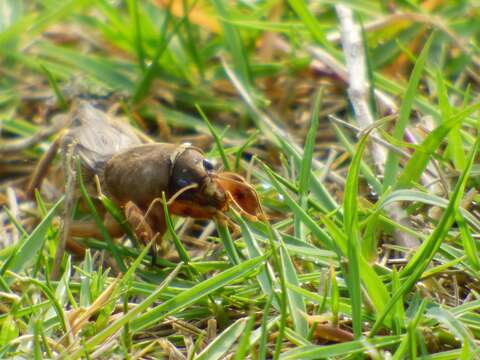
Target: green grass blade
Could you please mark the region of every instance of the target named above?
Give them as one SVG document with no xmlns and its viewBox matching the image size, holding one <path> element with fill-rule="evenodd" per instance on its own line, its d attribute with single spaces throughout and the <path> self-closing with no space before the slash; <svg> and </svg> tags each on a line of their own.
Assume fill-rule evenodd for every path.
<svg viewBox="0 0 480 360">
<path fill-rule="evenodd" d="M 320 89 L 315 99 L 312 112 L 310 128 L 307 134 L 304 149 L 304 156 L 301 164 L 298 189 L 299 187 L 299 200 L 300 206 L 306 210 L 307 208 L 310 183 L 310 178 L 313 153 L 316 141 L 316 137 L 319 123 L 319 115 L 322 99 L 322 89 Z M 301 240 L 306 241 L 304 234 L 303 227 L 300 217 L 295 216 L 295 236 Z"/>
<path fill-rule="evenodd" d="M 149 295 L 146 299 L 133 309 L 110 325 L 89 339 L 84 345 L 85 349 L 79 350 L 72 355 L 72 359 L 76 359 L 83 355 L 84 350 L 92 349 L 96 346 L 102 343 L 107 339 L 118 332 L 126 324 L 133 320 L 140 314 L 146 310 L 152 305 L 169 285 L 171 281 L 175 278 L 180 270 L 182 265 L 179 264 L 153 293 Z"/>
<path fill-rule="evenodd" d="M 241 336 L 235 356 L 234 360 L 241 360 L 246 359 L 248 352 L 253 353 L 250 343 L 252 332 L 255 325 L 255 315 L 251 314 L 249 317 L 246 325 L 245 330 Z"/>
<path fill-rule="evenodd" d="M 58 83 L 54 77 L 48 69 L 44 65 L 40 65 L 41 69 L 43 70 L 47 77 L 50 85 L 52 88 L 56 96 L 59 103 L 61 109 L 65 110 L 69 107 L 58 85 Z"/>
<path fill-rule="evenodd" d="M 8 268 L 2 268 L 0 272 L 3 276 L 7 270 L 9 270 L 18 274 L 31 262 L 36 258 L 38 252 L 42 247 L 46 237 L 47 232 L 58 209 L 64 198 L 62 196 L 49 211 L 39 224 L 33 231 L 19 246 L 13 258 L 8 263 Z"/>
<path fill-rule="evenodd" d="M 270 296 L 267 300 L 263 309 L 263 312 L 261 321 L 259 341 L 259 349 L 258 351 L 259 359 L 266 359 L 267 353 L 268 330 L 267 325 L 268 327 L 269 312 L 272 302 L 273 296 Z"/>
<path fill-rule="evenodd" d="M 344 199 L 344 230 L 347 237 L 348 277 L 347 283 L 352 303 L 352 317 L 354 334 L 356 339 L 360 338 L 362 334 L 361 320 L 362 316 L 362 304 L 359 259 L 361 255 L 359 243 L 360 233 L 358 225 L 358 211 L 357 207 L 358 197 L 358 188 L 360 167 L 361 161 L 368 137 L 366 133 L 360 140 L 348 172 L 345 188 Z"/>
<path fill-rule="evenodd" d="M 250 228 L 244 219 L 237 213 L 233 211 L 233 216 L 235 220 L 239 225 L 247 248 L 248 256 L 250 259 L 258 257 L 264 255 Z M 271 297 L 274 296 L 274 292 L 272 282 L 274 281 L 276 282 L 275 276 L 268 262 L 266 262 L 264 267 L 257 276 L 258 281 L 260 286 L 267 297 Z M 278 300 L 275 296 L 272 301 L 273 304 L 278 310 L 279 306 Z"/>
<path fill-rule="evenodd" d="M 213 126 L 201 108 L 198 104 L 195 104 L 196 108 L 199 113 L 207 126 L 213 137 L 223 162 L 224 167 L 226 171 L 230 171 L 231 169 L 230 165 L 223 146 L 220 136 L 218 132 Z"/>
<path fill-rule="evenodd" d="M 86 307 L 90 305 L 91 301 L 91 291 L 90 293 L 91 278 L 88 276 L 84 276 L 80 282 L 80 290 L 79 299 L 80 297 L 79 305 L 82 307 Z M 93 271 L 93 267 L 91 253 L 90 249 L 86 249 L 83 266 L 83 270 L 85 274 L 91 274 Z"/>
<path fill-rule="evenodd" d="M 121 271 L 125 273 L 127 269 L 120 255 L 118 250 L 109 234 L 104 225 L 103 222 L 98 213 L 93 202 L 92 201 L 84 184 L 82 175 L 81 168 L 80 158 L 77 158 L 77 181 L 79 185 L 80 191 L 85 202 L 99 230 L 107 244 L 115 260 Z"/>
<path fill-rule="evenodd" d="M 331 265 L 329 273 L 329 288 L 327 289 L 330 295 L 330 307 L 332 314 L 333 319 L 331 323 L 335 326 L 338 326 L 339 315 L 340 303 L 340 296 L 338 286 L 337 278 L 335 268 Z M 324 296 L 324 300 L 326 300 L 326 296 Z"/>
<path fill-rule="evenodd" d="M 448 134 L 448 143 L 446 151 L 450 158 L 454 164 L 456 169 L 460 170 L 465 168 L 466 160 L 465 153 L 463 149 L 463 145 L 460 132 L 460 124 L 451 129 L 451 130 Z M 446 120 L 450 119 L 452 114 L 452 109 L 449 103 L 448 92 L 442 73 L 438 69 L 437 74 L 437 88 L 439 103 L 441 114 L 443 119 Z"/>
<path fill-rule="evenodd" d="M 325 185 L 321 183 L 314 172 L 311 172 L 310 187 L 312 192 L 327 211 L 332 211 L 336 210 L 339 206 L 336 201 L 326 188 Z M 278 136 L 278 140 L 286 153 L 293 158 L 296 167 L 300 168 L 303 156 L 299 154 L 291 144 L 286 140 Z"/>
<path fill-rule="evenodd" d="M 235 322 L 225 330 L 200 353 L 195 359 L 198 360 L 215 360 L 223 358 L 230 348 L 234 343 L 242 334 L 245 329 L 247 322 L 247 318 L 241 318 Z"/>
<path fill-rule="evenodd" d="M 425 65 L 433 37 L 430 36 L 416 62 L 413 70 L 401 105 L 398 119 L 393 132 L 393 136 L 398 140 L 402 140 L 404 136 L 404 133 L 410 119 L 410 115 L 413 103 L 416 96 L 423 69 Z M 393 151 L 389 151 L 385 165 L 384 182 L 384 189 L 394 185 L 399 165 L 399 155 Z"/>
<path fill-rule="evenodd" d="M 390 204 L 396 202 L 405 202 L 420 203 L 439 207 L 443 208 L 447 208 L 449 203 L 448 200 L 435 195 L 416 190 L 410 190 L 404 189 L 402 190 L 396 190 L 385 196 L 385 198 L 377 204 L 377 211 L 381 210 Z M 475 227 L 476 229 L 480 229 L 480 221 L 473 215 L 468 211 L 463 208 L 459 208 L 458 210 L 461 214 L 467 221 L 471 225 Z"/>
<path fill-rule="evenodd" d="M 417 150 L 407 163 L 397 182 L 397 187 L 407 187 L 412 183 L 418 182 L 429 161 L 430 157 L 444 140 L 448 133 L 464 119 L 479 109 L 480 109 L 480 102 L 477 102 L 460 111 L 444 122 L 428 135 L 423 142 L 419 150 Z"/>
<path fill-rule="evenodd" d="M 321 27 L 319 22 L 315 16 L 307 7 L 307 2 L 300 0 L 288 0 L 288 2 L 291 7 L 297 15 L 300 18 L 312 35 L 316 42 L 326 48 L 326 49 L 331 51 L 333 48 L 327 39 Z"/>
<path fill-rule="evenodd" d="M 287 204 L 297 216 L 301 217 L 302 221 L 312 232 L 327 248 L 327 249 L 334 250 L 335 246 L 332 240 L 324 230 L 319 226 L 317 222 L 310 217 L 307 213 L 286 191 L 276 178 L 274 174 L 266 165 L 262 164 L 263 169 L 267 174 L 276 190 L 284 196 L 285 201 Z"/>
<path fill-rule="evenodd" d="M 113 218 L 120 226 L 127 236 L 131 239 L 133 243 L 140 247 L 141 243 L 137 238 L 135 234 L 130 227 L 124 213 L 113 201 L 103 194 L 99 194 L 98 198 L 102 203 L 102 204 L 108 212 Z"/>
<path fill-rule="evenodd" d="M 174 29 L 168 34 L 168 29 L 171 19 L 171 12 L 168 10 L 161 27 L 158 42 L 156 46 L 156 51 L 150 65 L 147 68 L 143 73 L 133 92 L 131 100 L 133 104 L 139 103 L 147 95 L 159 66 L 160 59 L 166 50 L 170 41 L 182 23 L 182 20 L 176 23 Z"/>
<path fill-rule="evenodd" d="M 240 257 L 230 233 L 230 231 L 227 224 L 221 221 L 216 221 L 217 230 L 222 241 L 226 252 L 230 261 L 233 265 L 237 265 L 241 263 Z"/>
<path fill-rule="evenodd" d="M 446 326 L 452 332 L 454 336 L 461 340 L 464 344 L 466 343 L 469 347 L 473 349 L 477 347 L 476 342 L 472 333 L 464 324 L 449 311 L 443 307 L 438 306 L 432 307 L 427 310 L 427 314 Z"/>
<path fill-rule="evenodd" d="M 414 340 L 413 339 L 416 335 L 416 330 L 421 319 L 424 313 L 426 304 L 427 304 L 424 299 L 420 304 L 413 318 L 408 325 L 408 332 L 406 337 L 404 337 L 402 341 L 393 355 L 392 360 L 401 360 L 405 358 L 407 352 L 409 348 L 412 353 Z"/>
<path fill-rule="evenodd" d="M 306 313 L 305 301 L 301 295 L 292 291 L 287 289 L 287 297 L 291 316 L 293 320 L 295 331 L 303 337 L 308 336 L 308 326 L 305 315 Z M 280 259 L 287 285 L 292 284 L 298 286 L 300 285 L 294 265 L 283 243 L 280 247 Z"/>
<path fill-rule="evenodd" d="M 166 222 L 168 231 L 173 240 L 175 246 L 180 258 L 184 264 L 188 265 L 191 260 L 189 255 L 183 244 L 180 239 L 176 233 L 169 211 L 166 198 L 165 192 L 162 192 L 162 203 Z"/>
<path fill-rule="evenodd" d="M 421 276 L 434 257 L 454 221 L 455 215 L 455 209 L 459 206 L 467 179 L 480 144 L 480 138 L 478 138 L 475 144 L 465 169 L 458 181 L 454 190 L 448 206 L 445 210 L 439 223 L 429 238 L 417 249 L 412 258 L 402 271 L 401 276 L 406 278 L 402 283 L 401 287 L 393 294 L 391 300 L 386 304 L 384 312 L 378 317 L 371 330 L 369 337 L 374 336 L 379 329 L 384 319 L 400 297 L 403 297 L 412 287 Z"/>
<path fill-rule="evenodd" d="M 477 152 L 480 145 L 480 136 L 474 146 L 466 167 L 458 181 L 451 198 L 448 206 L 445 210 L 439 223 L 432 234 L 417 250 L 412 258 L 402 271 L 402 275 L 410 274 L 416 268 L 428 264 L 440 245 L 450 227 L 453 223 L 455 216 L 455 211 L 460 207 L 460 203 L 467 180 Z"/>
<path fill-rule="evenodd" d="M 212 4 L 217 12 L 222 24 L 224 33 L 223 35 L 225 47 L 229 50 L 236 72 L 241 79 L 244 85 L 250 88 L 251 86 L 251 76 L 250 67 L 247 54 L 244 48 L 241 37 L 237 29 L 229 20 L 231 16 L 227 8 L 231 4 L 222 0 L 213 0 Z"/>
<path fill-rule="evenodd" d="M 372 266 L 360 252 L 359 257 L 359 266 L 361 279 L 375 307 L 376 313 L 381 313 L 384 311 L 385 305 L 390 299 L 389 292 Z M 334 243 L 337 244 L 338 248 L 339 257 L 342 258 L 347 255 L 348 251 L 347 238 L 345 233 L 330 219 L 322 215 L 322 221 L 331 236 L 334 240 Z M 387 323 L 390 323 L 390 318 L 387 318 Z"/>
<path fill-rule="evenodd" d="M 146 68 L 145 55 L 145 51 L 143 47 L 144 42 L 142 38 L 142 30 L 139 11 L 139 0 L 128 0 L 128 5 L 130 16 L 133 20 L 133 34 L 134 44 L 136 51 L 139 64 L 143 72 Z"/>
<path fill-rule="evenodd" d="M 393 317 L 393 322 L 394 332 L 396 335 L 400 335 L 403 327 L 405 323 L 404 303 L 402 297 L 396 302 L 395 306 L 392 317 Z M 398 273 L 394 266 L 392 273 L 392 292 L 395 293 L 400 287 L 400 281 Z"/>
<path fill-rule="evenodd" d="M 464 217 L 458 207 L 455 211 L 455 218 L 457 223 L 460 230 L 461 238 L 463 246 L 465 253 L 471 264 L 474 269 L 478 271 L 480 270 L 480 258 L 476 243 L 467 225 Z"/>
<path fill-rule="evenodd" d="M 343 357 L 361 353 L 366 353 L 369 349 L 387 347 L 396 344 L 401 341 L 402 337 L 400 336 L 387 336 L 383 337 L 376 337 L 375 339 L 365 340 L 360 340 L 337 344 L 324 346 L 325 345 L 313 345 L 301 346 L 286 352 L 279 358 L 282 360 L 313 360 L 325 358 Z"/>
<path fill-rule="evenodd" d="M 160 305 L 154 308 L 140 316 L 132 322 L 132 331 L 138 331 L 150 326 L 176 311 L 189 305 L 224 286 L 231 283 L 240 278 L 247 276 L 265 261 L 267 256 L 263 256 L 248 260 L 208 279 L 181 293 Z"/>
<path fill-rule="evenodd" d="M 383 194 L 383 188 L 381 183 L 375 174 L 366 162 L 362 160 L 360 165 L 360 169 L 367 182 L 372 186 L 373 190 L 379 194 Z M 353 157 L 355 154 L 355 147 L 346 135 L 344 131 L 340 127 L 333 123 L 332 124 L 334 129 L 336 133 L 338 138 L 342 144 L 351 155 Z"/>
</svg>

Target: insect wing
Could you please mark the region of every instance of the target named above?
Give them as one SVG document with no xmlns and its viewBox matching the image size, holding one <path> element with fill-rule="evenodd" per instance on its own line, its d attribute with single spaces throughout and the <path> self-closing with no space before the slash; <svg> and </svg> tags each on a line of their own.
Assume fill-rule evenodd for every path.
<svg viewBox="0 0 480 360">
<path fill-rule="evenodd" d="M 84 103 L 79 110 L 79 114 L 74 118 L 74 135 L 77 146 L 77 151 L 84 165 L 95 171 L 102 169 L 107 161 L 114 155 L 122 150 L 141 144 L 141 142 L 129 126 L 109 119 L 107 114 L 87 103 Z"/>
</svg>

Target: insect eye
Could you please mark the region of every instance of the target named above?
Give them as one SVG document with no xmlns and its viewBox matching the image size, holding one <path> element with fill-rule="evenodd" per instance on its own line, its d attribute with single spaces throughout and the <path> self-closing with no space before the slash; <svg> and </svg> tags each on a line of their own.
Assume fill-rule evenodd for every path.
<svg viewBox="0 0 480 360">
<path fill-rule="evenodd" d="M 183 188 L 189 185 L 189 182 L 187 180 L 183 179 L 178 179 L 177 182 L 177 184 L 179 188 Z"/>
<path fill-rule="evenodd" d="M 208 160 L 206 159 L 203 160 L 203 165 L 205 169 L 208 172 L 212 171 L 214 168 L 213 164 Z"/>
</svg>

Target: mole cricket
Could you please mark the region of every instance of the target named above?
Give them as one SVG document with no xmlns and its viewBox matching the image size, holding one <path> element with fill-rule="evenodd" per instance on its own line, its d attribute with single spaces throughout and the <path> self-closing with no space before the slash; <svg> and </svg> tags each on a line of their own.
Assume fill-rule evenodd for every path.
<svg viewBox="0 0 480 360">
<path fill-rule="evenodd" d="M 98 177 L 101 190 L 123 210 L 127 221 L 138 238 L 144 242 L 148 242 L 156 236 L 156 243 L 160 242 L 167 229 L 161 193 L 165 193 L 168 209 L 171 214 L 198 219 L 225 219 L 224 213 L 232 205 L 243 215 L 255 220 L 264 216 L 256 191 L 245 179 L 236 173 L 216 171 L 213 166 L 200 149 L 188 144 L 154 143 L 143 143 L 130 126 L 110 118 L 106 113 L 85 102 L 78 102 L 71 112 L 68 128 L 55 140 L 39 162 L 26 191 L 31 195 L 41 184 L 58 150 L 64 158 L 70 146 L 73 146 L 73 155 L 79 157 L 84 181 L 93 184 L 93 180 Z M 77 222 L 71 224 L 68 236 L 76 236 L 102 238 L 95 222 Z M 107 211 L 98 211 L 104 215 L 104 225 L 111 236 L 116 238 L 124 234 L 121 227 Z"/>
</svg>

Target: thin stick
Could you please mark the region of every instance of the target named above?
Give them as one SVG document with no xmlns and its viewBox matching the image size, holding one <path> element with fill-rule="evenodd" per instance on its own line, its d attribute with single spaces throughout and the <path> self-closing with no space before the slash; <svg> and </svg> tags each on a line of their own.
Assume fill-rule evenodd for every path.
<svg viewBox="0 0 480 360">
<path fill-rule="evenodd" d="M 368 104 L 368 96 L 369 92 L 367 78 L 367 69 L 361 30 L 360 26 L 354 22 L 353 13 L 351 9 L 344 5 L 340 4 L 335 6 L 340 23 L 341 40 L 346 62 L 348 78 L 348 94 L 354 110 L 359 127 L 363 129 L 370 127 L 375 123 Z M 375 142 L 370 145 L 370 152 L 373 159 L 377 172 L 383 176 L 386 157 L 386 152 L 384 147 Z M 409 225 L 407 213 L 398 204 L 394 203 L 384 210 L 386 211 L 393 220 L 403 225 Z M 419 241 L 412 236 L 401 231 L 395 230 L 395 239 L 398 245 L 404 246 L 410 248 L 415 248 L 420 245 Z M 375 135 L 375 129 L 371 132 Z"/>
</svg>

